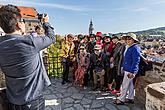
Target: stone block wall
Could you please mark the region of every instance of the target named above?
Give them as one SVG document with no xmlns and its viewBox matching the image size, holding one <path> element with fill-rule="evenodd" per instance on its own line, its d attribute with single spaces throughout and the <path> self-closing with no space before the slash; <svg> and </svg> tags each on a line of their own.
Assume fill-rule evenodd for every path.
<svg viewBox="0 0 165 110">
<path fill-rule="evenodd" d="M 153 70 L 149 71 L 147 71 L 145 76 L 138 77 L 136 82 L 135 89 L 135 99 L 139 102 L 146 105 L 146 100 L 147 96 L 149 99 L 150 95 L 148 95 L 147 90 L 147 86 L 151 84 L 163 82 L 165 82 L 165 74 L 164 67 L 161 66 L 163 65 L 159 65 L 155 64 L 153 66 Z M 160 110 L 162 109 L 151 109 L 152 110 Z M 146 110 L 150 110 L 150 109 L 146 109 Z M 159 91 L 158 94 L 156 95 L 159 95 Z M 161 110 L 164 110 L 165 110 L 165 107 L 164 109 Z M 149 107 L 149 102 L 148 105 Z"/>
<path fill-rule="evenodd" d="M 5 86 L 6 88 L 5 81 L 5 77 L 0 68 L 0 110 L 7 110 L 7 108 L 6 103 L 4 99 L 6 98 L 4 98 L 5 96 Z"/>
<path fill-rule="evenodd" d="M 6 87 L 5 86 L 5 77 L 0 68 L 0 88 Z"/>
<path fill-rule="evenodd" d="M 146 110 L 165 110 L 165 82 L 161 82 L 163 83 L 157 83 L 151 84 L 147 86 L 146 97 Z"/>
</svg>

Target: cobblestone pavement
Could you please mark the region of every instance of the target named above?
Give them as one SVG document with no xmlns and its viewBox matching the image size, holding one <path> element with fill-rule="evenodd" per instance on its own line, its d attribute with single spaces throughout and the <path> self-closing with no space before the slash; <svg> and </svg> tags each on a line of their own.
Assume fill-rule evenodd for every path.
<svg viewBox="0 0 165 110">
<path fill-rule="evenodd" d="M 134 103 L 136 104 L 130 104 L 117 106 L 113 104 L 113 99 L 116 99 L 116 97 L 108 92 L 92 91 L 90 87 L 86 89 L 80 88 L 82 87 L 77 87 L 71 84 L 63 85 L 61 85 L 61 79 L 53 78 L 51 78 L 52 85 L 47 89 L 44 92 L 44 93 L 46 100 L 46 110 L 144 110 L 142 105 L 141 105 L 136 102 Z"/>
</svg>

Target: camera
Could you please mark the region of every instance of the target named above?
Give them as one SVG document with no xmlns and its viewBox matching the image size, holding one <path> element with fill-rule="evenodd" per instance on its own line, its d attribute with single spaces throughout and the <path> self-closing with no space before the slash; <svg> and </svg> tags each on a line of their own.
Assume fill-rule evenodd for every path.
<svg viewBox="0 0 165 110">
<path fill-rule="evenodd" d="M 46 17 L 48 15 L 45 13 L 41 14 L 38 14 L 38 19 L 41 23 L 43 17 Z"/>
</svg>

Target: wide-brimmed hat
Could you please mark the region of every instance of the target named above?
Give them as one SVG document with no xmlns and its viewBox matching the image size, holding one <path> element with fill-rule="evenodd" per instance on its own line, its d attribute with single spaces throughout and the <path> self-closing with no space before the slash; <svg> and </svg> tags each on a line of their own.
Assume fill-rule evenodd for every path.
<svg viewBox="0 0 165 110">
<path fill-rule="evenodd" d="M 79 39 L 83 39 L 84 37 L 84 35 L 80 34 L 78 36 Z"/>
<path fill-rule="evenodd" d="M 102 35 L 105 36 L 103 37 L 110 38 L 110 35 L 106 33 Z"/>
<path fill-rule="evenodd" d="M 127 38 L 127 34 L 122 34 L 120 38 L 121 39 L 122 39 L 126 40 Z"/>
<path fill-rule="evenodd" d="M 98 44 L 97 43 L 94 47 L 94 49 L 98 50 L 102 49 L 102 46 Z"/>
<path fill-rule="evenodd" d="M 73 38 L 75 37 L 71 34 L 69 34 L 68 33 L 67 38 Z"/>
<path fill-rule="evenodd" d="M 136 34 L 132 33 L 128 33 L 127 36 L 132 38 L 134 40 L 138 42 L 140 41 L 138 40 Z"/>
<path fill-rule="evenodd" d="M 98 32 L 97 31 L 96 36 L 101 37 L 102 37 L 102 33 L 100 32 Z"/>
</svg>

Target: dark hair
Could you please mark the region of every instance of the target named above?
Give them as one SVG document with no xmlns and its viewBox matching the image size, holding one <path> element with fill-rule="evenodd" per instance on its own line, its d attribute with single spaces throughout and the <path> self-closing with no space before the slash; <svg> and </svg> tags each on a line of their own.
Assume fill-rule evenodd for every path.
<svg viewBox="0 0 165 110">
<path fill-rule="evenodd" d="M 113 35 L 112 39 L 117 39 L 120 40 L 118 39 L 120 38 L 115 35 Z"/>
<path fill-rule="evenodd" d="M 4 5 L 6 6 L 2 6 L 0 9 L 0 26 L 3 30 L 5 33 L 11 33 L 15 31 L 16 29 L 16 25 L 19 19 L 21 19 L 21 17 L 20 10 L 18 9 L 19 8 L 13 5 Z"/>
<path fill-rule="evenodd" d="M 35 31 L 42 28 L 41 25 L 37 25 L 35 28 Z"/>
</svg>

